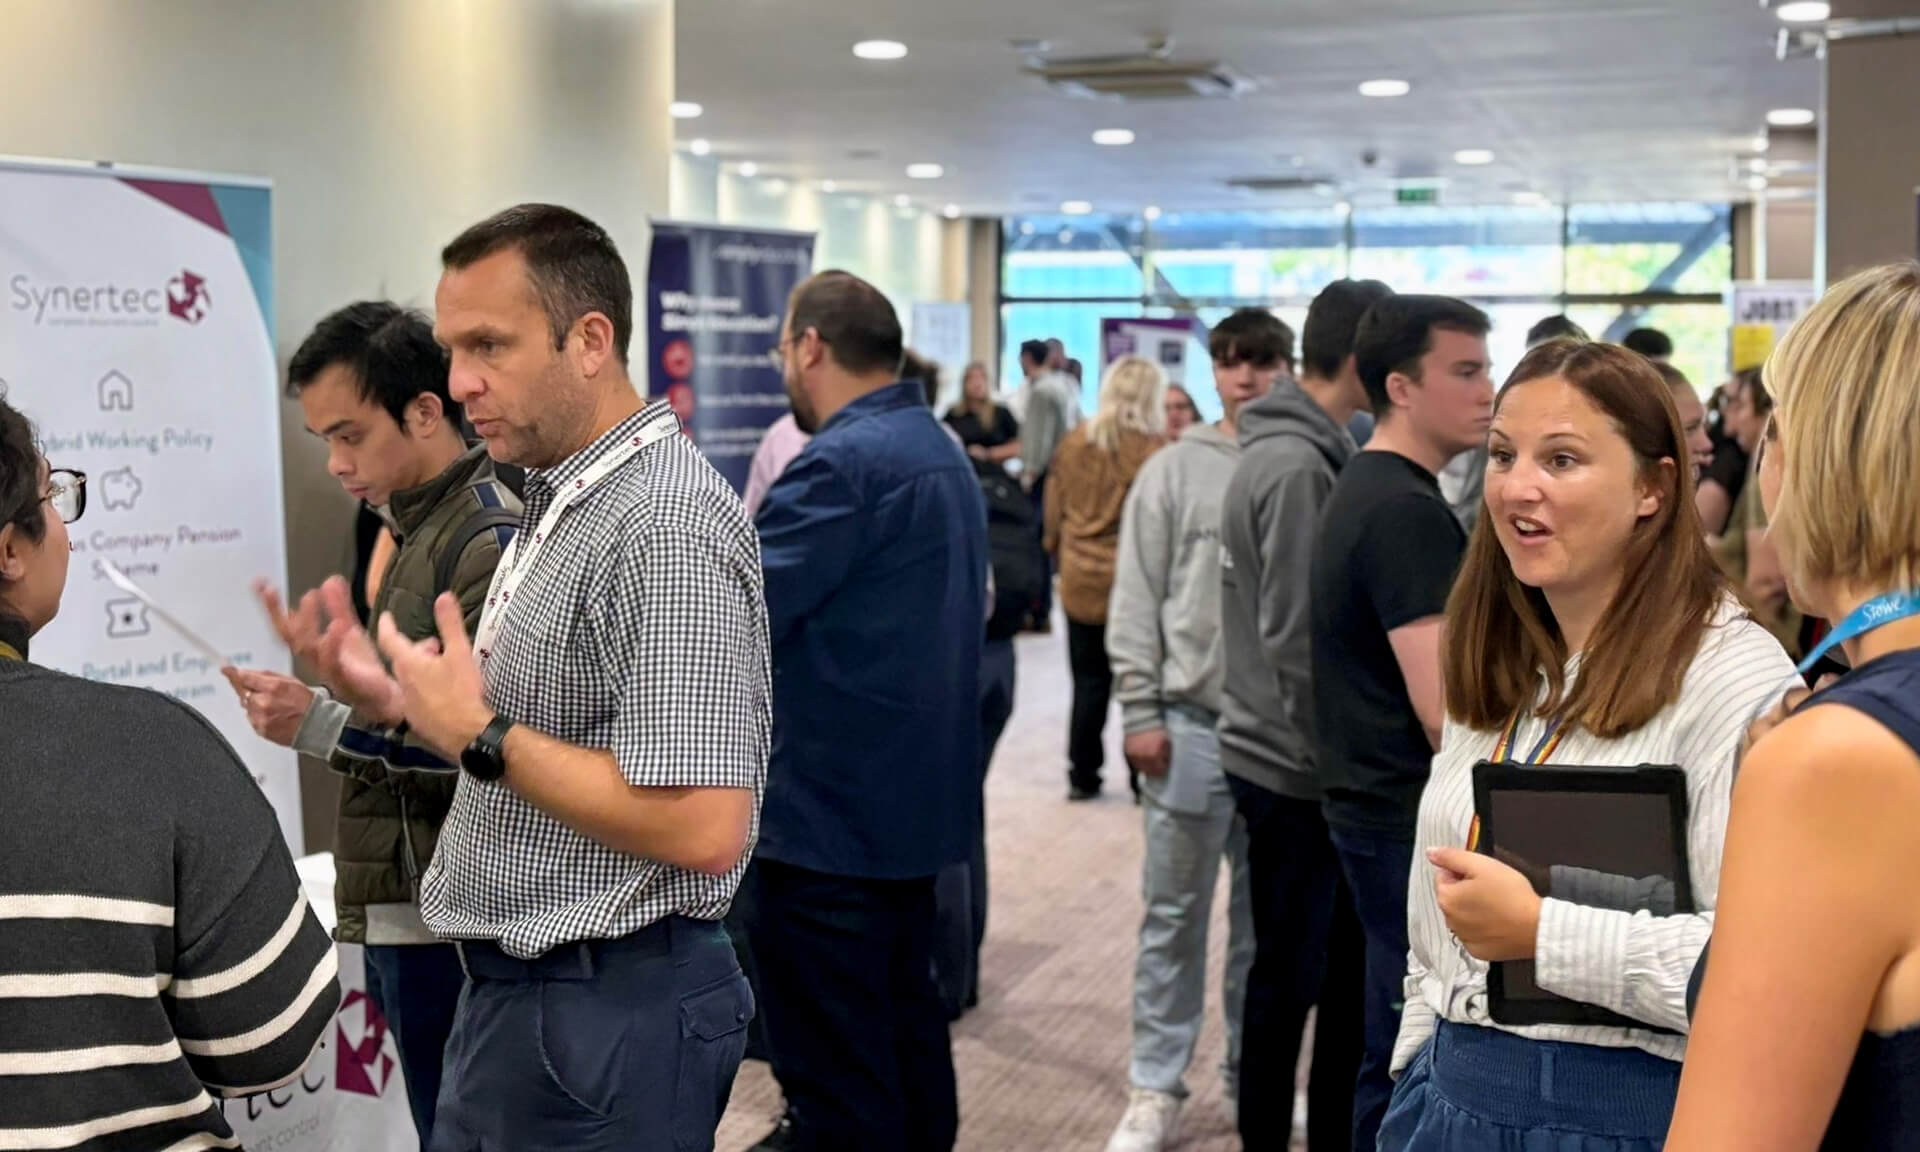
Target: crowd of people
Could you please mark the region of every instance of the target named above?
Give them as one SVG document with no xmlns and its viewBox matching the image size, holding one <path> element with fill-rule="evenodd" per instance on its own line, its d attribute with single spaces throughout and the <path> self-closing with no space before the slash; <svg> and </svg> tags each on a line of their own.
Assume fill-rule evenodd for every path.
<svg viewBox="0 0 1920 1152">
<path fill-rule="evenodd" d="M 1209 424 L 1155 362 L 1122 356 L 1104 370 L 1092 416 L 1064 347 L 1029 341 L 1013 395 L 972 364 L 949 411 L 882 293 L 846 272 L 820 272 L 793 292 L 774 352 L 792 411 L 764 440 L 743 501 L 627 374 L 633 302 L 626 266 L 605 231 L 569 209 L 525 204 L 477 224 L 446 246 L 432 320 L 382 301 L 355 302 L 321 321 L 291 359 L 288 385 L 341 486 L 373 514 L 356 569 L 288 602 L 268 586 L 257 597 L 307 677 L 226 670 L 257 731 L 338 771 L 338 938 L 365 945 L 370 995 L 391 1026 L 423 1149 L 708 1149 L 745 1053 L 767 1058 L 787 1105 L 761 1150 L 948 1150 L 961 1124 L 948 1026 L 979 998 L 988 902 L 983 784 L 1015 697 L 1014 636 L 1064 616 L 1074 704 L 1062 741 L 1068 802 L 1102 793 L 1113 703 L 1144 844 L 1128 1099 L 1108 1152 L 1173 1148 L 1203 1019 L 1212 895 L 1227 865 L 1224 1081 L 1247 1149 L 1286 1149 L 1295 1127 L 1294 1073 L 1313 1017 L 1306 1146 L 1408 1152 L 1559 1149 L 1784 1152 L 1909 1147 L 1920 1102 L 1920 943 L 1905 872 L 1920 848 L 1920 265 L 1885 266 L 1835 286 L 1772 355 L 1703 403 L 1655 331 L 1602 343 L 1553 316 L 1496 390 L 1484 314 L 1467 302 L 1344 279 L 1324 288 L 1296 334 L 1265 309 L 1235 311 L 1207 336 L 1222 418 Z M 305 900 L 273 814 L 233 754 L 194 712 L 157 694 L 67 677 L 31 663 L 31 638 L 57 614 L 87 478 L 42 457 L 27 417 L 0 402 L 0 775 L 11 815 L 0 884 L 0 1148 L 234 1148 L 215 1100 L 295 1078 L 338 1008 L 333 947 Z M 1671 766 L 1684 794 L 1684 875 L 1660 884 L 1574 876 L 1480 848 L 1476 771 L 1485 765 Z M 1546 1023 L 1500 1019 L 1495 975 L 1523 962 L 1539 988 L 1582 1012 Z"/>
</svg>

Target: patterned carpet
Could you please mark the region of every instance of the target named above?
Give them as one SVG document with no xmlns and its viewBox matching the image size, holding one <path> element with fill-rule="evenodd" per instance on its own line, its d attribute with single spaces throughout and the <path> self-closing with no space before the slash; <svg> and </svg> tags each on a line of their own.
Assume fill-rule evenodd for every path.
<svg viewBox="0 0 1920 1152">
<path fill-rule="evenodd" d="M 1131 981 L 1140 903 L 1141 826 L 1126 789 L 1116 714 L 1109 728 L 1108 794 L 1096 803 L 1066 803 L 1064 751 L 1071 694 L 1063 627 L 1052 635 L 1021 638 L 1017 706 L 989 776 L 988 803 L 991 908 L 984 954 L 982 1004 L 953 1028 L 961 1113 L 959 1148 L 979 1152 L 1100 1152 L 1126 1105 Z M 1239 1146 L 1219 1074 L 1223 1045 L 1219 995 L 1225 884 L 1217 892 L 1209 969 L 1209 1016 L 1187 1079 L 1190 1092 L 1177 1148 L 1185 1152 L 1234 1152 Z M 750 1062 L 742 1070 L 718 1140 L 719 1152 L 742 1152 L 767 1131 L 778 1114 L 779 1098 L 764 1063 Z"/>
</svg>

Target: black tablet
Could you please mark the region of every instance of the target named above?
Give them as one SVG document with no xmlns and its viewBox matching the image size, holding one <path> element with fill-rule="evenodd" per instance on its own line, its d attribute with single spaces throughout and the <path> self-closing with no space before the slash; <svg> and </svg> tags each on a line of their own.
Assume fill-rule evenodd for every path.
<svg viewBox="0 0 1920 1152">
<path fill-rule="evenodd" d="M 1662 916 L 1694 912 L 1687 845 L 1687 779 L 1678 766 L 1586 767 L 1480 762 L 1473 769 L 1478 851 L 1499 858 L 1526 874 L 1540 895 L 1582 905 Z M 1547 992 L 1535 984 L 1532 960 L 1490 964 L 1489 1009 L 1493 1020 L 1508 1025 L 1569 1024 L 1655 1029 L 1644 1022 Z"/>
</svg>

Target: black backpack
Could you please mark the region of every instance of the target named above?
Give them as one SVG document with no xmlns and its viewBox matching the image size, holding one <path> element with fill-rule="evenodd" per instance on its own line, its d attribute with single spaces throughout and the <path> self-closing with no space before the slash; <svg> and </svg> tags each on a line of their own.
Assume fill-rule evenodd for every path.
<svg viewBox="0 0 1920 1152">
<path fill-rule="evenodd" d="M 994 599 L 986 633 L 989 639 L 1007 639 L 1019 633 L 1044 589 L 1049 576 L 1032 500 L 1022 486 L 996 464 L 981 464 L 977 467 L 986 507 L 990 561 L 994 579 Z"/>
</svg>

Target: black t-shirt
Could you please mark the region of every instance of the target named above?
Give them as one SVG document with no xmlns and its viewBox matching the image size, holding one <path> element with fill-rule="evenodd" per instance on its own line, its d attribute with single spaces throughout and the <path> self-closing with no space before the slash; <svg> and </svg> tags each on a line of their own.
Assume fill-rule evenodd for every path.
<svg viewBox="0 0 1920 1152">
<path fill-rule="evenodd" d="M 1720 434 L 1716 427 L 1713 437 L 1714 458 L 1701 482 L 1710 480 L 1718 483 L 1728 494 L 1730 508 L 1737 503 L 1746 482 L 1749 468 L 1749 454 L 1743 450 L 1733 437 Z"/>
<path fill-rule="evenodd" d="M 1322 512 L 1311 572 L 1312 669 L 1319 771 L 1328 822 L 1337 827 L 1413 835 L 1420 796 L 1428 777 L 1433 750 L 1412 704 L 1387 634 L 1393 630 L 1443 612 L 1465 545 L 1465 532 L 1445 501 L 1434 475 L 1406 457 L 1387 451 L 1362 451 L 1340 473 Z"/>
<path fill-rule="evenodd" d="M 956 409 L 949 412 L 945 421 L 960 438 L 965 447 L 971 448 L 977 445 L 988 449 L 997 448 L 1018 439 L 1020 426 L 1010 410 L 1004 406 L 996 405 L 990 426 L 985 425 L 973 411 Z"/>
</svg>

